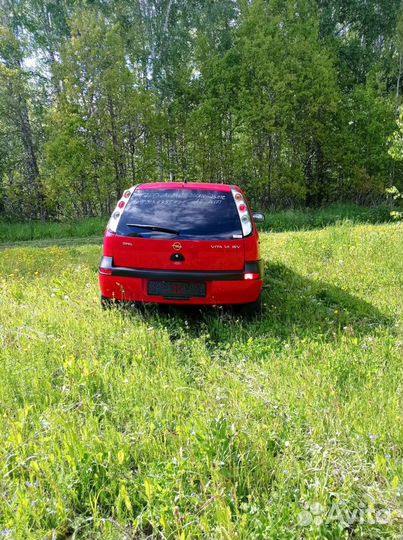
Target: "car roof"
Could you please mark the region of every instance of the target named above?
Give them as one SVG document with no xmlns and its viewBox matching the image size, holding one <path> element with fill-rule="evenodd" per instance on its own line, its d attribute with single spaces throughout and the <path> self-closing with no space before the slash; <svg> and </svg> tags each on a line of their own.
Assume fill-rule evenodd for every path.
<svg viewBox="0 0 403 540">
<path fill-rule="evenodd" d="M 184 182 L 157 182 L 153 183 L 149 183 L 139 184 L 136 189 L 195 189 L 217 191 L 222 191 L 227 192 L 231 190 L 231 188 L 240 189 L 236 186 L 227 184 L 213 183 L 191 182 L 186 183 Z"/>
</svg>

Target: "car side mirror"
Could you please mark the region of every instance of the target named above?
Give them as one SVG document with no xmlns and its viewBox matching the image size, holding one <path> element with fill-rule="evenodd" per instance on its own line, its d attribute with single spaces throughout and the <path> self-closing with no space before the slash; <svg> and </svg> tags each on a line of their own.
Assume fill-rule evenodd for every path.
<svg viewBox="0 0 403 540">
<path fill-rule="evenodd" d="M 258 213 L 253 213 L 253 217 L 255 222 L 257 223 L 261 223 L 264 222 L 265 218 L 264 214 L 260 212 L 256 212 Z"/>
</svg>

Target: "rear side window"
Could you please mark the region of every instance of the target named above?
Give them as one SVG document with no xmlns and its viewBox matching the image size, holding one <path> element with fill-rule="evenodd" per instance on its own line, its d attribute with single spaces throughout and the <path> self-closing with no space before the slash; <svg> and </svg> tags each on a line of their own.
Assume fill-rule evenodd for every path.
<svg viewBox="0 0 403 540">
<path fill-rule="evenodd" d="M 209 239 L 227 239 L 242 238 L 242 228 L 234 200 L 231 192 L 190 189 L 137 189 L 133 193 L 119 222 L 117 234 L 127 236 L 139 236 L 148 238 Z"/>
</svg>

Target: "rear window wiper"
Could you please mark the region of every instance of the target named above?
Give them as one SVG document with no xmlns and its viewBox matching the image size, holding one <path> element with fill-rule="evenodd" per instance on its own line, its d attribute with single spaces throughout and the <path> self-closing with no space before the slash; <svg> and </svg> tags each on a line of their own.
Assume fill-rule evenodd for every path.
<svg viewBox="0 0 403 540">
<path fill-rule="evenodd" d="M 178 235 L 180 231 L 175 230 L 173 229 L 167 228 L 151 225 L 147 225 L 131 223 L 127 223 L 129 224 L 125 224 L 129 227 L 138 228 L 159 232 Z"/>
</svg>

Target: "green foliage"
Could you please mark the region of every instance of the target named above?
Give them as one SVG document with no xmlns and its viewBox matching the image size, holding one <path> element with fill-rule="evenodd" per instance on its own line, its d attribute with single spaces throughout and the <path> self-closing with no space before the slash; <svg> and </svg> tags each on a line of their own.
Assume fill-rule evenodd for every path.
<svg viewBox="0 0 403 540">
<path fill-rule="evenodd" d="M 392 196 L 393 200 L 399 204 L 400 202 L 400 207 L 402 206 L 403 198 L 403 194 L 395 187 L 397 186 L 392 186 L 386 190 L 387 193 Z M 398 210 L 392 210 L 390 213 L 391 217 L 398 220 L 403 218 L 403 212 Z"/>
<path fill-rule="evenodd" d="M 403 113 L 402 111 L 397 121 L 396 121 L 398 129 L 396 130 L 390 138 L 390 143 L 389 152 L 393 159 L 397 161 L 403 161 Z M 401 208 L 403 203 L 403 195 L 395 185 L 394 185 L 386 190 L 387 193 L 392 196 L 394 202 Z M 391 216 L 395 219 L 403 219 L 403 212 L 395 208 L 391 212 Z"/>
<path fill-rule="evenodd" d="M 251 157 L 243 163 L 249 177 L 251 189 L 256 179 L 260 184 L 260 190 L 255 194 L 266 203 L 275 200 L 290 204 L 302 204 L 313 201 L 323 181 L 322 170 L 329 158 L 328 151 L 332 146 L 327 127 L 332 121 L 339 100 L 334 67 L 328 51 L 320 45 L 318 37 L 318 17 L 313 3 L 300 1 L 297 12 L 291 2 L 272 2 L 257 1 L 252 4 L 239 32 L 239 48 L 241 60 L 241 97 L 244 132 L 244 142 L 250 147 L 240 154 Z"/>
<path fill-rule="evenodd" d="M 355 538 L 360 539 L 399 538 L 402 533 L 402 384 L 400 329 L 402 325 L 402 232 L 399 224 L 356 226 L 339 225 L 322 231 L 262 234 L 262 251 L 266 269 L 263 318 L 249 323 L 221 310 L 190 311 L 149 309 L 144 313 L 115 309 L 105 312 L 100 309 L 96 274 L 102 245 L 10 248 L 0 253 L 0 428 L 3 438 L 0 449 L 1 489 L 8 497 L 0 497 L 0 532 L 16 540 L 41 538 L 122 539 L 150 537 L 177 538 Z M 333 504 L 337 504 L 342 516 L 327 517 Z"/>
<path fill-rule="evenodd" d="M 29 121 L 28 106 L 29 86 L 26 75 L 21 66 L 23 55 L 22 47 L 18 40 L 10 29 L 0 26 L 0 209 L 4 208 L 6 213 L 21 217 L 35 216 L 40 211 L 40 200 L 38 180 L 38 173 L 32 129 Z"/>
<path fill-rule="evenodd" d="M 152 95 L 147 95 L 136 88 L 137 82 L 125 61 L 123 42 L 117 26 L 109 27 L 102 16 L 93 11 L 83 10 L 72 23 L 72 38 L 62 51 L 62 61 L 57 70 L 57 76 L 63 80 L 64 92 L 59 96 L 57 107 L 51 111 L 49 119 L 49 140 L 45 148 L 49 169 L 45 187 L 48 198 L 61 216 L 105 214 L 124 189 L 129 173 L 133 183 L 139 180 L 136 169 L 141 169 L 144 175 L 147 170 L 147 151 L 138 162 L 136 142 L 142 123 L 142 118 L 150 114 L 152 103 Z"/>
<path fill-rule="evenodd" d="M 396 121 L 397 126 L 397 130 L 394 132 L 390 138 L 390 142 L 389 153 L 393 159 L 399 161 L 403 161 L 403 110 L 399 117 Z"/>
<path fill-rule="evenodd" d="M 146 181 L 183 180 L 236 182 L 246 189 L 252 202 L 268 207 L 308 207 L 346 200 L 363 204 L 381 201 L 386 187 L 393 184 L 402 190 L 403 164 L 394 164 L 386 144 L 394 129 L 395 112 L 400 103 L 403 75 L 402 14 L 399 0 L 377 0 L 369 5 L 362 0 L 324 2 L 320 0 L 267 0 L 210 2 L 179 0 L 64 2 L 4 0 L 0 12 L 0 210 L 12 218 L 44 217 L 62 219 L 107 214 L 124 187 Z"/>
<path fill-rule="evenodd" d="M 382 93 L 381 84 L 376 73 L 372 73 L 365 85 L 357 85 L 351 93 L 347 106 L 343 114 L 343 121 L 347 128 L 337 135 L 336 152 L 337 160 L 350 172 L 340 180 L 339 188 L 345 193 L 350 192 L 359 201 L 368 201 L 381 199 L 391 175 L 391 161 L 388 152 L 388 134 L 393 133 L 394 123 L 394 100 Z"/>
</svg>

